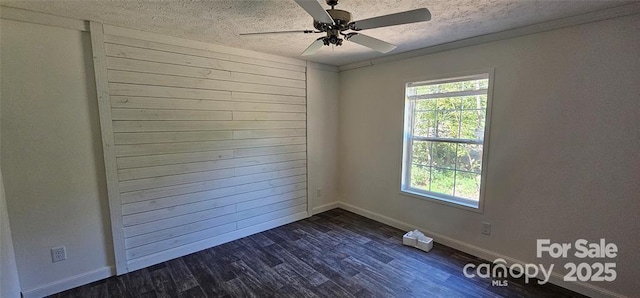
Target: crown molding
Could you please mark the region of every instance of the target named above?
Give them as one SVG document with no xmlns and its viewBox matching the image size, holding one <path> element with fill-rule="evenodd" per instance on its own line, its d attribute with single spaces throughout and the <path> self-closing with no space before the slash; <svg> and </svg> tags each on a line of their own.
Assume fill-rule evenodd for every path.
<svg viewBox="0 0 640 298">
<path fill-rule="evenodd" d="M 312 69 L 326 71 L 335 72 L 339 72 L 339 68 L 337 66 L 319 63 L 307 61 L 307 69 Z"/>
<path fill-rule="evenodd" d="M 399 60 L 422 56 L 435 53 L 497 41 L 529 35 L 569 27 L 621 17 L 637 14 L 640 14 L 640 2 L 582 14 L 560 19 L 535 24 L 469 38 L 424 48 L 382 57 L 374 59 L 362 61 L 339 66 L 339 71 L 344 71 L 376 65 Z"/>
<path fill-rule="evenodd" d="M 89 22 L 87 21 L 58 16 L 21 9 L 4 6 L 0 6 L 0 18 L 10 20 L 50 26 L 59 27 L 83 31 L 89 31 Z"/>
</svg>

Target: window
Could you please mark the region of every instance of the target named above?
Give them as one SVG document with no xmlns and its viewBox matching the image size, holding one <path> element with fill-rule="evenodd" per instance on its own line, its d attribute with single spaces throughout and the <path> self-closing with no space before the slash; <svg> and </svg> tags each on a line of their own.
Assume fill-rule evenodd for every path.
<svg viewBox="0 0 640 298">
<path fill-rule="evenodd" d="M 407 83 L 406 88 L 404 142 L 401 192 L 464 206 L 479 210 L 483 189 L 483 163 L 486 159 L 486 147 L 485 140 L 489 102 L 490 73 L 430 81 Z"/>
</svg>

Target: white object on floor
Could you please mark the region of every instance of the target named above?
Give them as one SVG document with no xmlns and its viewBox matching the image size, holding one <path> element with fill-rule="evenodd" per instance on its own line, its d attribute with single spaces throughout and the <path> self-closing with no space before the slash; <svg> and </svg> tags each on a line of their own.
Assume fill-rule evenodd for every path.
<svg viewBox="0 0 640 298">
<path fill-rule="evenodd" d="M 424 235 L 423 233 L 416 229 L 412 231 L 407 232 L 403 237 L 403 244 L 408 246 L 412 246 L 421 250 L 427 252 L 431 250 L 433 246 L 433 239 Z"/>
</svg>

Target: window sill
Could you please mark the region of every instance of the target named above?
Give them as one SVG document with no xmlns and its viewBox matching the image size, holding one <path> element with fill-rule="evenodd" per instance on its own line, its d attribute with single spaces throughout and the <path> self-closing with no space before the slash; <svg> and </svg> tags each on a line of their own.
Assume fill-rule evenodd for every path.
<svg viewBox="0 0 640 298">
<path fill-rule="evenodd" d="M 449 199 L 428 194 L 424 194 L 416 192 L 409 190 L 401 189 L 400 192 L 401 195 L 418 199 L 436 203 L 465 210 L 476 213 L 483 214 L 483 206 L 479 201 L 477 207 L 472 205 L 467 205 L 462 202 L 460 202 Z"/>
</svg>

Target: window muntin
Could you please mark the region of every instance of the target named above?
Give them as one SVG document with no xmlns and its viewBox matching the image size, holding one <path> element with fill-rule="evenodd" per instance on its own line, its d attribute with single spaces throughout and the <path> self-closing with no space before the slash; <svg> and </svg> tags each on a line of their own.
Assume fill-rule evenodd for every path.
<svg viewBox="0 0 640 298">
<path fill-rule="evenodd" d="M 477 75 L 431 81 L 410 83 L 406 86 L 404 155 L 402 169 L 402 181 L 401 190 L 412 194 L 479 209 L 482 190 L 485 128 L 487 120 L 489 89 L 489 73 Z"/>
</svg>

